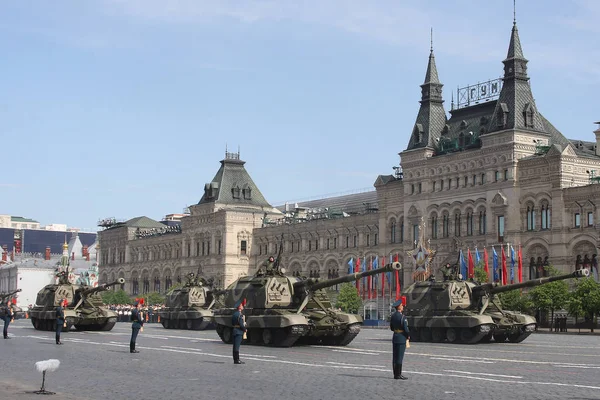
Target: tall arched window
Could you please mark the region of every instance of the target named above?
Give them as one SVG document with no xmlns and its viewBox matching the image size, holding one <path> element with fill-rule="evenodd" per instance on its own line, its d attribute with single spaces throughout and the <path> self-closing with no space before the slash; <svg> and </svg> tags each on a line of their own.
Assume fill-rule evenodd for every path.
<svg viewBox="0 0 600 400">
<path fill-rule="evenodd" d="M 472 236 L 473 234 L 473 214 L 470 210 L 467 214 L 467 236 Z"/>
<path fill-rule="evenodd" d="M 396 221 L 394 220 L 392 220 L 390 224 L 390 243 L 396 243 Z"/>
<path fill-rule="evenodd" d="M 531 231 L 535 229 L 535 214 L 534 207 L 532 206 L 528 206 L 527 209 L 527 231 Z"/>
<path fill-rule="evenodd" d="M 431 219 L 431 238 L 436 239 L 437 239 L 437 216 L 433 215 Z"/>
<path fill-rule="evenodd" d="M 481 210 L 479 216 L 479 233 L 482 235 L 486 234 L 486 212 L 485 210 Z"/>
<path fill-rule="evenodd" d="M 449 215 L 445 214 L 443 217 L 443 237 L 448 237 L 449 235 Z"/>
<path fill-rule="evenodd" d="M 456 213 L 454 217 L 454 233 L 456 237 L 461 236 L 461 217 L 460 213 Z"/>
<path fill-rule="evenodd" d="M 549 205 L 545 203 L 543 203 L 541 209 L 541 229 L 545 230 L 550 228 L 550 214 Z"/>
</svg>

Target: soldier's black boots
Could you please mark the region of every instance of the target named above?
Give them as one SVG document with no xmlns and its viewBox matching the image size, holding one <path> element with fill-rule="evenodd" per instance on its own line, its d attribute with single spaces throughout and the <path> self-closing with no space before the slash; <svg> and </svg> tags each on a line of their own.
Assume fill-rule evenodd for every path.
<svg viewBox="0 0 600 400">
<path fill-rule="evenodd" d="M 131 342 L 130 345 L 130 353 L 138 353 L 140 352 L 135 349 L 135 343 Z"/>
<path fill-rule="evenodd" d="M 402 364 L 398 364 L 397 368 L 398 370 L 398 378 L 396 379 L 407 380 L 407 377 L 403 376 L 402 373 Z"/>
<path fill-rule="evenodd" d="M 397 364 L 393 364 L 393 369 L 394 379 L 399 379 L 399 375 L 398 371 Z"/>
<path fill-rule="evenodd" d="M 234 364 L 245 364 L 244 362 L 240 361 L 239 356 L 239 351 L 233 351 L 233 354 Z"/>
</svg>

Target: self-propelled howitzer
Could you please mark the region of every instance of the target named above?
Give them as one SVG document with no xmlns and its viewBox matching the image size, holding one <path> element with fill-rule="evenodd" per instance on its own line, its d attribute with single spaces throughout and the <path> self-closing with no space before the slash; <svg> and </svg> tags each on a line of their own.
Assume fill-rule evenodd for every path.
<svg viewBox="0 0 600 400">
<path fill-rule="evenodd" d="M 65 321 L 67 325 L 64 331 L 68 332 L 73 326 L 78 330 L 109 331 L 114 327 L 117 320 L 117 313 L 104 306 L 100 293 L 116 285 L 121 285 L 126 282 L 122 277 L 113 282 L 94 287 L 71 284 L 65 282 L 47 285 L 38 292 L 35 306 L 29 311 L 32 324 L 36 330 L 55 330 L 56 309 L 64 298 L 68 304 L 64 309 Z"/>
<path fill-rule="evenodd" d="M 326 280 L 305 279 L 286 275 L 283 268 L 269 268 L 257 272 L 254 276 L 242 277 L 230 285 L 219 305 L 214 311 L 214 318 L 218 335 L 226 344 L 232 341 L 232 316 L 237 302 L 246 298 L 245 314 L 249 343 L 283 347 L 288 347 L 298 343 L 304 343 L 345 346 L 351 342 L 359 332 L 363 321 L 359 315 L 347 313 L 334 309 L 327 294 L 323 289 L 347 282 L 352 282 L 365 277 L 401 269 L 401 264 L 396 262 L 381 268 Z"/>
<path fill-rule="evenodd" d="M 172 290 L 166 297 L 165 304 L 165 308 L 159 311 L 160 321 L 164 328 L 173 329 L 203 330 L 212 326 L 212 321 L 213 315 L 212 308 L 215 302 L 214 298 L 216 293 L 213 289 L 213 279 L 206 279 L 190 272 L 187 277 L 187 281 L 184 286 Z"/>
<path fill-rule="evenodd" d="M 17 289 L 13 291 L 6 293 L 0 293 L 0 307 L 7 304 L 8 300 L 9 300 L 13 299 L 16 294 L 22 291 L 22 289 Z M 24 317 L 24 313 L 21 307 L 19 307 L 15 304 L 13 303 L 11 307 L 13 312 L 14 318 L 17 319 L 22 318 Z"/>
<path fill-rule="evenodd" d="M 537 286 L 560 280 L 589 276 L 589 270 L 579 270 L 572 273 L 550 277 L 536 279 L 525 282 L 500 286 L 498 283 L 488 283 L 479 285 L 473 282 L 454 280 L 439 282 L 432 281 L 416 282 L 403 291 L 408 301 L 404 313 L 408 318 L 412 341 L 462 343 L 470 344 L 481 342 L 488 342 L 493 338 L 495 342 L 506 342 L 519 343 L 535 331 L 537 323 L 534 317 L 514 311 L 503 310 L 497 294 L 517 289 Z"/>
</svg>

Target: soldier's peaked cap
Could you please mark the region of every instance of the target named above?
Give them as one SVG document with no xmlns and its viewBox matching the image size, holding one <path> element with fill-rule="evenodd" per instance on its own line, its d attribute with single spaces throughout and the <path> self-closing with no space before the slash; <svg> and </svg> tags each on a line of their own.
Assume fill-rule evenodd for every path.
<svg viewBox="0 0 600 400">
<path fill-rule="evenodd" d="M 406 305 L 406 296 L 402 296 L 391 305 L 395 308 L 396 308 L 400 305 Z"/>
<path fill-rule="evenodd" d="M 246 298 L 242 299 L 236 302 L 235 307 L 235 308 L 239 308 L 241 306 L 239 305 L 245 306 L 246 304 L 246 299 L 244 299 Z"/>
</svg>

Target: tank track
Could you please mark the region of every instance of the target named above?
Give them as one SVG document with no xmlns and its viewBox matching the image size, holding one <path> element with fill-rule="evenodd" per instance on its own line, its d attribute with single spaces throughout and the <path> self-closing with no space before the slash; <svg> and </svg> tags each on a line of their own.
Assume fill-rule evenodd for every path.
<svg viewBox="0 0 600 400">
<path fill-rule="evenodd" d="M 251 345 L 261 345 L 273 347 L 292 347 L 304 333 L 295 333 L 291 327 L 286 327 L 284 328 L 250 328 L 247 333 L 248 339 L 244 342 Z M 232 344 L 232 328 L 221 325 L 217 325 L 216 329 L 217 333 L 223 342 L 227 344 Z"/>
<path fill-rule="evenodd" d="M 489 341 L 490 331 L 482 331 L 479 326 L 472 328 L 419 328 L 409 327 L 411 341 L 416 342 L 423 342 L 444 343 L 444 342 L 460 344 L 474 344 Z"/>
<path fill-rule="evenodd" d="M 162 318 L 161 321 L 162 326 L 166 329 L 174 329 L 197 330 L 204 330 L 208 329 L 211 323 L 209 319 L 205 318 L 191 319 L 182 319 L 178 320 L 166 319 Z"/>
<path fill-rule="evenodd" d="M 47 319 L 33 318 L 32 316 L 31 321 L 33 326 L 35 330 L 46 331 L 50 331 L 54 332 L 56 329 L 56 321 L 53 319 Z M 63 328 L 62 332 L 64 333 L 69 332 L 74 325 L 72 321 L 68 317 L 67 321 L 67 326 Z"/>
<path fill-rule="evenodd" d="M 350 324 L 346 330 L 339 335 L 334 336 L 330 335 L 312 336 L 309 334 L 300 338 L 297 344 L 310 345 L 318 345 L 341 346 L 345 346 L 352 342 L 356 336 L 360 333 L 361 325 L 359 324 Z"/>
</svg>

